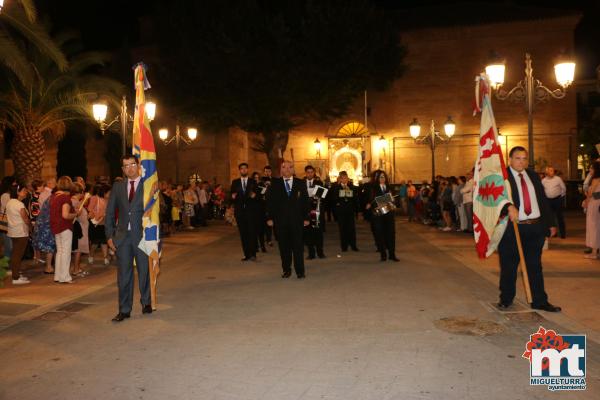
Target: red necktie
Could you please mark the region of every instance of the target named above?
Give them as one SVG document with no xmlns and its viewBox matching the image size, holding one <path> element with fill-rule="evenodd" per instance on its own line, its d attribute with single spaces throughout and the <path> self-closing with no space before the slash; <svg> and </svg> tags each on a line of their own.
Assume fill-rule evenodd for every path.
<svg viewBox="0 0 600 400">
<path fill-rule="evenodd" d="M 521 184 L 523 199 L 524 211 L 526 215 L 530 215 L 532 211 L 531 206 L 531 200 L 529 194 L 528 187 L 526 183 L 522 173 L 519 173 Z"/>
<path fill-rule="evenodd" d="M 133 199 L 135 194 L 135 189 L 134 187 L 135 181 L 130 181 L 130 189 L 128 199 L 130 203 Z"/>
</svg>

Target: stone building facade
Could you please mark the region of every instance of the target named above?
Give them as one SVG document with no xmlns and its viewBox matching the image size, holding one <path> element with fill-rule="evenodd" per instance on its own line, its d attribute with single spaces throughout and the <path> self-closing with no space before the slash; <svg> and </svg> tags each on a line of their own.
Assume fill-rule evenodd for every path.
<svg viewBox="0 0 600 400">
<path fill-rule="evenodd" d="M 299 127 L 291 132 L 284 158 L 293 160 L 298 174 L 302 177 L 304 165 L 314 164 L 321 176 L 335 176 L 342 169 L 349 170 L 358 179 L 377 168 L 385 169 L 394 182 L 411 179 L 416 182 L 431 178 L 431 153 L 428 146 L 415 143 L 409 135 L 409 124 L 415 117 L 421 123 L 421 135 L 428 133 L 431 119 L 443 133 L 443 124 L 450 115 L 456 124 L 456 133 L 449 143 L 438 146 L 435 155 L 436 173 L 447 176 L 465 174 L 475 164 L 480 118 L 472 115 L 475 76 L 484 69 L 492 49 L 506 58 L 505 84 L 508 89 L 523 78 L 525 52 L 529 52 L 533 60 L 534 76 L 551 88 L 556 88 L 553 67 L 555 58 L 560 52 L 574 48 L 574 31 L 579 19 L 578 15 L 553 16 L 549 17 L 425 28 L 415 28 L 402 32 L 401 39 L 408 52 L 405 62 L 408 68 L 403 76 L 384 92 L 370 92 L 366 94 L 369 115 L 365 118 L 365 99 L 360 95 L 353 110 L 344 118 L 329 122 L 312 122 Z M 173 143 L 167 146 L 158 139 L 158 129 L 166 125 L 174 132 L 174 121 L 156 119 L 151 128 L 156 135 L 159 178 L 174 181 L 178 164 L 180 182 L 193 173 L 213 182 L 228 183 L 237 173 L 237 163 L 244 161 L 250 163 L 250 170 L 261 171 L 267 161 L 265 155 L 252 149 L 257 137 L 237 129 L 209 132 L 199 129 L 198 137 L 191 145 L 182 144 L 177 151 Z M 576 98 L 574 90 L 570 90 L 565 98 L 536 105 L 534 121 L 536 167 L 540 168 L 547 164 L 554 165 L 566 177 L 577 177 L 576 137 L 577 123 Z M 527 145 L 527 112 L 524 104 L 494 100 L 493 105 L 498 126 L 506 140 L 504 151 L 515 145 Z M 88 177 L 108 175 L 108 167 L 102 157 L 101 140 L 91 139 L 87 142 Z M 44 170 L 44 176 L 53 176 L 56 157 L 56 145 L 49 143 Z M 132 56 L 132 61 L 138 61 L 153 51 L 143 50 Z M 314 148 L 317 138 L 321 145 L 320 153 Z"/>
</svg>

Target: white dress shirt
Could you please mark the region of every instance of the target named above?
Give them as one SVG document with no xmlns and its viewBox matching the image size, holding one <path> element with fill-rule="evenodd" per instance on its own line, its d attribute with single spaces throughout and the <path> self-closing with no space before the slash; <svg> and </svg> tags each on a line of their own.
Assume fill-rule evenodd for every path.
<svg viewBox="0 0 600 400">
<path fill-rule="evenodd" d="M 552 199 L 559 197 L 562 197 L 566 195 L 566 188 L 565 184 L 561 178 L 557 176 L 551 177 L 546 177 L 541 181 L 544 187 L 545 193 L 547 198 Z"/>
<path fill-rule="evenodd" d="M 293 185 L 293 177 L 288 177 L 290 178 L 283 178 L 284 180 L 284 187 L 286 188 L 286 192 L 288 187 L 289 187 L 289 191 L 291 192 Z M 287 181 L 287 188 L 285 185 Z"/>
<path fill-rule="evenodd" d="M 241 177 L 241 183 L 243 192 L 245 192 L 247 188 L 248 181 L 248 177 Z"/>
<path fill-rule="evenodd" d="M 534 186 L 526 171 L 524 170 L 522 171 L 522 175 L 524 179 L 527 186 L 530 200 L 531 204 L 531 213 L 528 215 L 525 213 L 524 206 L 523 196 L 521 184 L 521 179 L 519 176 L 520 173 L 515 170 L 511 167 L 509 168 L 515 180 L 518 191 L 518 195 L 520 200 L 519 213 L 519 221 L 540 218 L 541 216 L 540 210 L 536 195 Z M 515 195 L 513 192 L 513 198 Z"/>
</svg>

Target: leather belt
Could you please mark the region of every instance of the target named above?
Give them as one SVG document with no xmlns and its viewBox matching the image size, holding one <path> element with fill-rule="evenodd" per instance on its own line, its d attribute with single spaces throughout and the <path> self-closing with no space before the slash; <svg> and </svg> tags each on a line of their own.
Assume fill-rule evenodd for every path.
<svg viewBox="0 0 600 400">
<path fill-rule="evenodd" d="M 531 219 L 519 221 L 518 224 L 536 224 L 540 222 L 541 220 L 541 218 L 534 218 L 536 219 Z"/>
</svg>

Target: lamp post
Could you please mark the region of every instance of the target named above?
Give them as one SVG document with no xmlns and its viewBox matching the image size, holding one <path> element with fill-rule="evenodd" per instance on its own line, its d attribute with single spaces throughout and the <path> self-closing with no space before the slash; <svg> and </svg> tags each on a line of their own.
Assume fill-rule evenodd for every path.
<svg viewBox="0 0 600 400">
<path fill-rule="evenodd" d="M 169 139 L 169 132 L 167 128 L 163 128 L 159 130 L 159 138 L 163 141 L 165 145 L 168 145 L 174 141 L 176 145 L 175 164 L 176 183 L 179 183 L 179 159 L 178 155 L 180 146 L 180 142 L 190 145 L 197 137 L 197 129 L 192 127 L 187 129 L 187 138 L 181 134 L 179 124 L 176 124 L 175 135 Z"/>
<path fill-rule="evenodd" d="M 317 137 L 313 143 L 317 158 L 319 161 L 321 158 L 321 150 L 322 146 L 321 143 Z"/>
<path fill-rule="evenodd" d="M 534 166 L 533 120 L 534 106 L 535 102 L 543 102 L 549 100 L 550 98 L 561 99 L 565 97 L 567 88 L 572 84 L 574 78 L 575 64 L 572 60 L 562 59 L 557 62 L 554 67 L 556 80 L 560 87 L 556 89 L 552 90 L 544 86 L 542 82 L 534 78 L 533 73 L 532 62 L 530 54 L 526 52 L 525 59 L 525 77 L 512 88 L 508 91 L 502 88 L 504 82 L 505 64 L 504 60 L 496 60 L 486 66 L 485 70 L 495 90 L 495 97 L 500 100 L 510 100 L 514 102 L 520 102 L 524 101 L 528 112 L 528 139 L 529 165 Z"/>
<path fill-rule="evenodd" d="M 448 143 L 454 135 L 456 126 L 449 115 L 448 118 L 444 125 L 445 137 L 441 135 L 439 131 L 436 132 L 434 120 L 431 121 L 429 134 L 419 137 L 421 128 L 416 118 L 415 117 L 409 126 L 410 134 L 416 144 L 428 144 L 431 151 L 431 162 L 432 178 L 431 183 L 433 183 L 435 179 L 435 150 L 438 143 Z"/>
<path fill-rule="evenodd" d="M 133 121 L 133 116 L 129 115 L 127 111 L 127 106 L 126 97 L 122 96 L 120 112 L 111 122 L 107 123 L 105 122 L 108 110 L 108 106 L 103 103 L 96 103 L 92 105 L 93 118 L 96 120 L 103 135 L 114 123 L 121 122 L 122 146 L 122 155 L 126 155 L 126 140 L 128 132 L 127 125 L 128 122 Z M 145 107 L 145 111 L 149 121 L 154 119 L 156 111 L 156 104 L 152 102 L 146 102 Z"/>
</svg>

